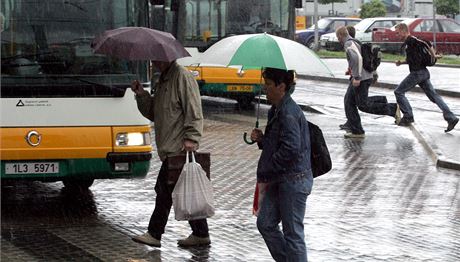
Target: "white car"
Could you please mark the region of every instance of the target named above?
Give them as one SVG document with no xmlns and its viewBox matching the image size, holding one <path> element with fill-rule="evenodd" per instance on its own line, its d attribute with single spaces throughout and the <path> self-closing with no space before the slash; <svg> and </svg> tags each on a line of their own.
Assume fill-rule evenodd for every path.
<svg viewBox="0 0 460 262">
<path fill-rule="evenodd" d="M 372 32 L 374 28 L 390 28 L 398 23 L 402 21 L 407 18 L 397 17 L 377 17 L 375 18 L 368 18 L 364 19 L 354 26 L 356 32 L 355 39 L 356 39 L 362 42 L 372 42 Z M 321 47 L 326 49 L 335 51 L 343 49 L 342 45 L 338 42 L 335 32 L 331 33 L 325 34 L 320 37 L 320 43 Z"/>
</svg>

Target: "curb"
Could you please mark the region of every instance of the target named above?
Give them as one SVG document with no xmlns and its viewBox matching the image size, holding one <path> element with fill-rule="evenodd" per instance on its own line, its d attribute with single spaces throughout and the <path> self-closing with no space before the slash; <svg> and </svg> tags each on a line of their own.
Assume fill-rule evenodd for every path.
<svg viewBox="0 0 460 262">
<path fill-rule="evenodd" d="M 344 83 L 348 84 L 350 80 L 343 78 L 328 77 L 322 76 L 302 75 L 298 75 L 298 78 L 302 79 L 311 80 L 322 81 L 340 83 Z M 451 97 L 460 98 L 460 92 L 457 92 L 445 90 L 439 90 L 439 89 L 435 91 L 440 95 L 443 96 L 447 96 Z M 372 85 L 373 86 L 383 88 L 384 88 L 395 90 L 398 85 L 399 84 L 394 84 L 378 82 Z M 410 90 L 421 93 L 425 92 L 418 86 L 414 88 Z"/>
<path fill-rule="evenodd" d="M 434 161 L 437 167 L 439 167 L 456 170 L 460 170 L 460 162 L 458 162 L 454 160 L 445 158 L 443 154 L 436 145 L 432 145 L 426 141 L 430 141 L 424 137 L 426 137 L 430 136 L 425 133 L 422 129 L 418 128 L 417 124 L 414 124 L 410 126 L 410 128 L 419 141 L 425 148 L 431 156 L 431 157 Z"/>
<path fill-rule="evenodd" d="M 437 63 L 434 65 L 430 67 L 439 67 L 456 68 L 460 68 L 460 65 L 452 64 L 446 64 L 440 63 L 442 64 Z M 343 58 L 331 56 L 326 56 L 324 57 L 319 57 L 322 59 L 345 59 L 347 58 Z M 381 60 L 381 63 L 394 63 L 394 61 L 392 60 Z"/>
</svg>

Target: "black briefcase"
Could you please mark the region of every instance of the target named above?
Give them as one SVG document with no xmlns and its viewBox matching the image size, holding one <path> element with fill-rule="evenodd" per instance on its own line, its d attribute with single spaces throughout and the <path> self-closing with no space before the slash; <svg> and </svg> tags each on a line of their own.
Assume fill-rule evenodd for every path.
<svg viewBox="0 0 460 262">
<path fill-rule="evenodd" d="M 183 167 L 185 163 L 186 154 L 185 152 L 177 155 L 172 156 L 168 156 L 166 160 L 168 167 L 168 184 L 176 184 L 177 180 L 181 173 Z M 210 179 L 210 165 L 211 167 L 210 152 L 194 152 L 196 162 L 200 164 L 205 172 L 208 178 Z M 190 161 L 192 161 L 191 154 L 189 154 Z"/>
</svg>

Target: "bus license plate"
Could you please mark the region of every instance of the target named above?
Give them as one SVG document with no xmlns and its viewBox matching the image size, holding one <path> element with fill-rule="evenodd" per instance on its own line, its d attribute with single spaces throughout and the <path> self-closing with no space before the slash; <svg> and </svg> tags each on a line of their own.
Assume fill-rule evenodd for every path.
<svg viewBox="0 0 460 262">
<path fill-rule="evenodd" d="M 42 162 L 32 163 L 28 162 L 30 163 L 6 163 L 5 166 L 5 174 L 33 174 L 54 173 L 59 173 L 59 163 L 57 162 Z"/>
<path fill-rule="evenodd" d="M 253 86 L 249 85 L 228 85 L 227 87 L 227 91 L 232 92 L 253 92 Z"/>
</svg>

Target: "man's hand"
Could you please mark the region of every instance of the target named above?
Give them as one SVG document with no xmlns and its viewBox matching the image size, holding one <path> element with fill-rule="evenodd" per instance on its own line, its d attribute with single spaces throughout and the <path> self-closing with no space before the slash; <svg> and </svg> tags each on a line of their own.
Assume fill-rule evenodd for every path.
<svg viewBox="0 0 460 262">
<path fill-rule="evenodd" d="M 352 85 L 355 87 L 359 87 L 360 83 L 360 80 L 353 79 L 352 81 Z"/>
<path fill-rule="evenodd" d="M 256 128 L 252 130 L 251 135 L 250 137 L 252 141 L 261 142 L 261 141 L 263 137 L 263 132 L 259 129 Z"/>
<path fill-rule="evenodd" d="M 134 80 L 131 84 L 131 90 L 137 95 L 139 95 L 145 91 L 142 87 L 139 81 L 138 80 Z"/>
<path fill-rule="evenodd" d="M 183 146 L 183 150 L 186 151 L 190 151 L 188 152 L 195 151 L 198 149 L 198 143 L 197 143 L 194 141 L 186 139 L 184 139 Z"/>
</svg>

